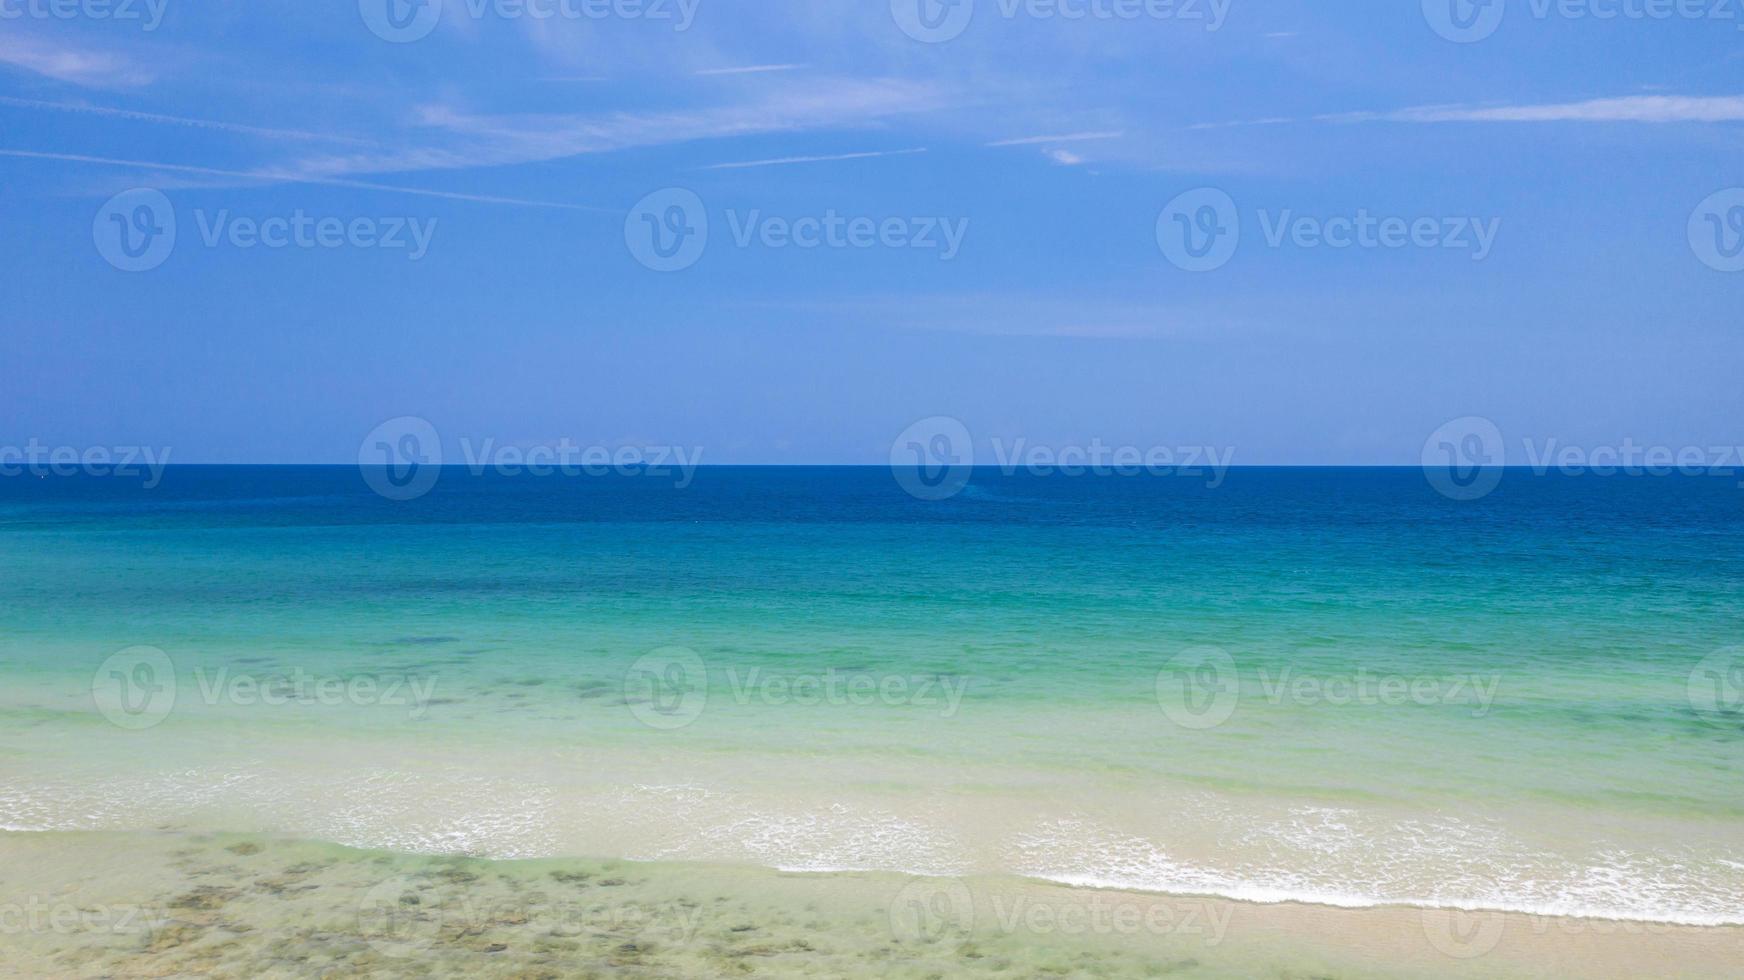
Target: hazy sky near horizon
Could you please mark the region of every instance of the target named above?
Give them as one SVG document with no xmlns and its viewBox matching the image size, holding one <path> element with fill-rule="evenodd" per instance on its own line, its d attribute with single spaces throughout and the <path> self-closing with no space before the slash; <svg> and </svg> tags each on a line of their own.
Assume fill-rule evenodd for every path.
<svg viewBox="0 0 1744 980">
<path fill-rule="evenodd" d="M 0 0 L 1 445 L 170 446 L 179 462 L 352 462 L 371 428 L 398 415 L 426 418 L 448 443 L 704 446 L 708 463 L 877 463 L 916 418 L 957 417 L 974 436 L 1052 445 L 1228 446 L 1241 463 L 1415 463 L 1426 436 L 1452 417 L 1483 415 L 1509 436 L 1579 445 L 1743 443 L 1744 219 L 1744 189 L 1744 1 L 1295 1 L 739 0 L 304 0 Z M 175 220 L 174 246 L 129 272 L 113 244 L 165 241 L 137 188 L 160 191 Z M 269 248 L 276 224 L 301 241 Z"/>
</svg>

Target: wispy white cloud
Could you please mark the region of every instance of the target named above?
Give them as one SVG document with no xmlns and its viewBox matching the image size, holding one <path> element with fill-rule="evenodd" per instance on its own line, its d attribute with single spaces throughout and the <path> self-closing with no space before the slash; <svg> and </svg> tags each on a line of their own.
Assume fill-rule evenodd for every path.
<svg viewBox="0 0 1744 980">
<path fill-rule="evenodd" d="M 1057 164 L 1070 166 L 1084 163 L 1084 158 L 1068 150 L 1057 148 L 1045 150 L 1045 155 Z"/>
<path fill-rule="evenodd" d="M 9 25 L 4 33 L 0 33 L 0 64 L 5 64 L 59 80 L 87 86 L 104 87 L 135 87 L 151 83 L 154 74 L 124 55 L 81 48 L 18 33 Z"/>
<path fill-rule="evenodd" d="M 804 64 L 767 64 L 736 67 L 727 67 L 697 70 L 692 73 L 699 76 L 710 76 L 765 73 L 791 71 L 809 67 Z"/>
<path fill-rule="evenodd" d="M 1578 102 L 1526 105 L 1482 106 L 1423 106 L 1381 113 L 1353 113 L 1316 117 L 1324 121 L 1343 122 L 1386 121 L 1428 123 L 1459 122 L 1623 122 L 1656 123 L 1744 121 L 1744 96 L 1695 97 L 1650 95 L 1597 99 Z"/>
<path fill-rule="evenodd" d="M 617 214 L 615 209 L 585 205 L 415 188 L 335 178 L 310 177 L 271 169 L 239 170 L 160 162 L 111 158 L 86 155 L 0 148 L 0 156 L 6 157 L 132 168 L 144 171 L 198 175 L 267 183 L 301 183 L 394 193 L 476 203 L 584 211 Z"/>
<path fill-rule="evenodd" d="M 319 176 L 468 168 L 542 162 L 589 154 L 722 138 L 875 125 L 894 115 L 926 111 L 943 105 L 943 98 L 931 86 L 893 79 L 818 82 L 789 86 L 751 100 L 695 109 L 594 115 L 550 114 L 478 114 L 441 104 L 418 109 L 415 122 L 428 133 L 427 145 L 383 153 L 337 154 L 303 159 L 289 168 L 298 174 Z"/>
<path fill-rule="evenodd" d="M 806 163 L 839 161 L 927 153 L 927 147 L 896 150 L 862 152 L 828 155 L 798 156 L 750 161 L 713 164 L 702 168 L 706 170 L 751 168 L 769 166 Z"/>
<path fill-rule="evenodd" d="M 1516 105 L 1432 105 L 1382 111 L 1364 111 L 1322 114 L 1303 118 L 1279 117 L 1195 124 L 1189 129 L 1207 129 L 1290 124 L 1307 122 L 1338 123 L 1394 122 L 1403 123 L 1519 123 L 1542 122 L 1613 123 L 1700 123 L 1744 121 L 1744 96 L 1674 96 L 1646 95 L 1587 100 L 1576 102 Z"/>
<path fill-rule="evenodd" d="M 26 109 L 86 114 L 135 121 L 199 128 L 265 138 L 304 141 L 327 141 L 363 145 L 376 145 L 372 141 L 345 136 L 296 130 L 253 126 L 235 123 L 168 115 L 94 105 L 0 96 L 0 105 Z"/>
<path fill-rule="evenodd" d="M 1281 125 L 1305 121 L 1291 117 L 1266 117 L 1256 119 L 1198 123 L 1187 126 L 1188 130 L 1203 130 L 1257 126 Z"/>
<path fill-rule="evenodd" d="M 990 147 L 1018 146 L 1115 139 L 1126 135 L 1121 131 L 1093 131 L 1054 135 L 1032 136 L 994 141 L 984 144 Z"/>
</svg>

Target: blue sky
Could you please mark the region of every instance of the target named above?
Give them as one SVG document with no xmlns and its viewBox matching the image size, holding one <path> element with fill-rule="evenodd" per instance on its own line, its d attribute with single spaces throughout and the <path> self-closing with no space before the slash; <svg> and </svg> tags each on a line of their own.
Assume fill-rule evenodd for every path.
<svg viewBox="0 0 1744 980">
<path fill-rule="evenodd" d="M 1236 463 L 1415 463 L 1426 436 L 1452 417 L 1482 415 L 1512 435 L 1577 443 L 1736 444 L 1744 367 L 1744 272 L 1725 271 L 1738 208 L 1721 196 L 1708 253 L 1697 246 L 1704 201 L 1744 183 L 1744 1 L 1702 0 L 1700 16 L 1638 17 L 1650 0 L 1557 7 L 1517 0 L 1438 22 L 1437 2 L 1095 1 L 1090 17 L 1066 18 L 1051 4 L 990 0 L 932 10 L 949 39 L 919 41 L 904 30 L 904 0 L 778 2 L 442 0 L 440 7 L 403 9 L 415 41 L 378 37 L 385 0 L 250 2 L 131 0 L 127 18 L 103 0 L 0 0 L 1 443 L 174 446 L 176 461 L 353 462 L 366 432 L 398 415 L 427 418 L 444 439 L 706 446 L 708 462 L 884 462 L 894 436 L 919 417 L 951 415 L 976 434 L 1038 443 L 1233 446 Z M 137 188 L 161 190 L 176 218 L 175 247 L 146 271 L 117 269 L 99 246 L 112 196 Z M 1181 268 L 1162 246 L 1172 200 L 1207 187 L 1228 196 L 1241 239 L 1216 269 Z M 635 237 L 669 218 L 670 187 L 692 192 L 708 221 L 706 245 L 673 272 L 640 261 Z M 1323 238 L 1362 216 L 1433 225 L 1427 245 L 1331 248 Z M 333 247 L 261 247 L 249 229 L 302 218 L 366 225 Z M 839 223 L 836 244 L 789 244 L 806 219 Z M 1456 228 L 1493 230 L 1482 254 Z M 1452 23 L 1472 23 L 1481 37 L 1444 37 Z"/>
</svg>

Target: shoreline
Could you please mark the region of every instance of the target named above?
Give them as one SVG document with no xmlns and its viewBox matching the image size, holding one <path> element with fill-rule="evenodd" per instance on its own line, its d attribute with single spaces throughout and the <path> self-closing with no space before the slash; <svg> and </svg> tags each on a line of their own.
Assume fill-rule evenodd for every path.
<svg viewBox="0 0 1744 980">
<path fill-rule="evenodd" d="M 945 875 L 903 870 L 851 867 L 811 868 L 727 862 L 642 860 L 630 858 L 602 858 L 580 855 L 485 860 L 619 860 L 629 864 L 723 866 L 752 868 L 787 875 L 886 875 L 925 879 L 1003 879 L 1078 890 L 1154 896 L 1162 898 L 1215 900 L 1255 906 L 1290 906 L 1343 911 L 1392 910 L 1418 912 L 1452 912 L 1514 916 L 1536 919 L 1560 919 L 1672 928 L 1744 928 L 1744 912 L 1734 921 L 1694 921 L 1647 915 L 1624 916 L 1592 911 L 1548 911 L 1479 903 L 1455 903 L 1426 899 L 1372 899 L 1355 896 L 1343 902 L 1330 897 L 1309 898 L 1292 895 L 1274 898 L 1263 898 L 1210 890 L 1151 888 L 1133 885 L 1022 873 Z"/>
<path fill-rule="evenodd" d="M 1594 911 L 1545 911 L 1498 904 L 1454 903 L 1427 899 L 1383 900 L 1354 897 L 1342 902 L 1329 897 L 1323 898 L 1287 897 L 1263 898 L 1212 891 L 1154 889 L 1113 883 L 1096 883 L 1063 877 L 1013 875 L 1009 877 L 1068 888 L 1185 898 L 1213 899 L 1257 906 L 1283 905 L 1344 911 L 1389 910 L 1507 915 L 1538 919 L 1560 919 L 1660 927 L 1701 929 L 1744 928 L 1744 912 L 1735 920 L 1701 921 L 1644 915 L 1624 916 Z"/>
<path fill-rule="evenodd" d="M 1266 902 L 1067 885 L 1007 876 L 927 878 L 884 872 L 781 871 L 750 866 L 573 858 L 493 859 L 369 850 L 256 834 L 190 834 L 167 829 L 147 832 L 0 832 L 0 926 L 36 976 L 142 976 L 191 971 L 230 975 L 314 967 L 399 973 L 523 976 L 586 976 L 592 970 L 694 975 L 1084 975 L 1412 977 L 1574 975 L 1607 978 L 1663 973 L 1697 977 L 1734 975 L 1744 929 L 1492 911 L 1468 912 L 1394 905 L 1355 909 L 1296 901 Z M 133 929 L 110 929 L 128 908 L 139 918 Z M 35 917 L 48 928 L 17 928 Z"/>
</svg>

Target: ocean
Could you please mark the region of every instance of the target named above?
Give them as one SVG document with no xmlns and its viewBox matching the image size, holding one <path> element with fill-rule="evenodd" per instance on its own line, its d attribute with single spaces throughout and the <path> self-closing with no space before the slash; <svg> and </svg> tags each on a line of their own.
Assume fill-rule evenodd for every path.
<svg viewBox="0 0 1744 980">
<path fill-rule="evenodd" d="M 1340 906 L 1483 910 L 1699 926 L 1744 924 L 1744 495 L 1733 478 L 1540 475 L 1512 469 L 1486 498 L 1450 500 L 1414 469 L 1232 468 L 1223 480 L 1042 475 L 980 469 L 948 500 L 917 499 L 884 468 L 702 467 L 688 485 L 648 476 L 506 476 L 446 468 L 430 493 L 405 501 L 377 495 L 355 467 L 170 466 L 159 485 L 90 476 L 0 479 L 0 829 L 23 832 L 253 834 L 405 854 L 710 865 L 820 875 L 986 876 L 1142 893 Z"/>
</svg>

